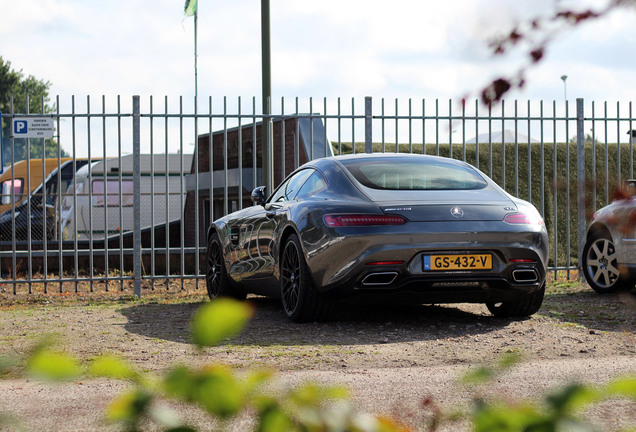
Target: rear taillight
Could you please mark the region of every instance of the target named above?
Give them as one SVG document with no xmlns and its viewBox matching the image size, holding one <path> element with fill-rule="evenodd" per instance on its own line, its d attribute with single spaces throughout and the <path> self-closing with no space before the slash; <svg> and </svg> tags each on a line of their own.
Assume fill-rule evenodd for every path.
<svg viewBox="0 0 636 432">
<path fill-rule="evenodd" d="M 325 224 L 329 227 L 343 227 L 366 226 L 391 225 L 401 225 L 406 223 L 407 221 L 404 217 L 397 215 L 376 215 L 354 214 L 348 214 L 346 215 L 325 215 L 324 218 Z"/>
<path fill-rule="evenodd" d="M 525 213 L 509 213 L 504 217 L 503 221 L 510 224 L 535 225 L 543 225 L 544 223 L 543 219 L 539 216 L 532 215 Z"/>
</svg>

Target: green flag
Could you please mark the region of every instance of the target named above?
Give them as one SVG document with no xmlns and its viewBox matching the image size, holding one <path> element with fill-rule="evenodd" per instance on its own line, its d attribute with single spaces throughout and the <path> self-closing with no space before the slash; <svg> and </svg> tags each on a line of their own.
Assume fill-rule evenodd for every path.
<svg viewBox="0 0 636 432">
<path fill-rule="evenodd" d="M 185 1 L 184 12 L 185 16 L 193 16 L 196 14 L 197 6 L 197 0 L 187 0 Z"/>
</svg>

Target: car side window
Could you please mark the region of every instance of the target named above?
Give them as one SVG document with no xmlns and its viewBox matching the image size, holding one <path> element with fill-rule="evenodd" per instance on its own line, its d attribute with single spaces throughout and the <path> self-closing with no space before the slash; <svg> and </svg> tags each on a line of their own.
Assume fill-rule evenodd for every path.
<svg viewBox="0 0 636 432">
<path fill-rule="evenodd" d="M 307 198 L 314 195 L 319 192 L 325 189 L 327 185 L 320 173 L 314 172 L 307 180 L 302 186 L 296 196 L 296 199 L 302 199 Z"/>
<path fill-rule="evenodd" d="M 311 174 L 315 171 L 311 169 L 304 169 L 295 174 L 282 184 L 272 197 L 270 201 L 272 203 L 279 203 L 293 200 L 300 188 Z"/>
<path fill-rule="evenodd" d="M 7 180 L 1 183 L 1 189 L 2 195 L 1 204 L 12 204 L 14 197 L 20 197 L 23 192 L 23 178 L 17 178 L 14 180 Z"/>
</svg>

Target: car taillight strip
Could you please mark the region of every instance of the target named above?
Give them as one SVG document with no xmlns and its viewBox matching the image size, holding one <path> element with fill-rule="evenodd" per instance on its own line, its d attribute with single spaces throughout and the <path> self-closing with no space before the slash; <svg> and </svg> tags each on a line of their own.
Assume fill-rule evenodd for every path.
<svg viewBox="0 0 636 432">
<path fill-rule="evenodd" d="M 352 215 L 325 215 L 324 218 L 325 224 L 330 227 L 340 227 L 363 226 L 386 225 L 399 225 L 404 224 L 408 221 L 404 217 L 397 215 L 373 215 L 356 214 Z"/>
<path fill-rule="evenodd" d="M 503 221 L 510 224 L 514 224 L 537 225 L 542 225 L 545 223 L 541 217 L 534 217 L 525 213 L 509 213 L 504 217 Z"/>
</svg>

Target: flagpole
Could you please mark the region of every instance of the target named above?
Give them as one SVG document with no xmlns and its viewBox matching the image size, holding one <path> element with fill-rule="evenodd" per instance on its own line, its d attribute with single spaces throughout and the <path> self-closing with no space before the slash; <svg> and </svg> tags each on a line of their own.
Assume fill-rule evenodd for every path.
<svg viewBox="0 0 636 432">
<path fill-rule="evenodd" d="M 195 214 L 197 215 L 195 219 L 195 231 L 199 233 L 199 202 L 200 198 L 199 193 L 199 181 L 198 177 L 199 169 L 199 149 L 198 145 L 199 141 L 198 132 L 198 74 L 197 63 L 198 59 L 197 50 L 197 33 L 198 11 L 198 1 L 194 0 L 196 3 L 194 13 L 194 69 L 195 81 L 194 85 L 195 89 L 194 110 L 195 117 L 194 120 L 194 155 L 193 159 L 195 178 Z M 198 252 L 199 249 L 199 236 L 197 235 L 195 239 L 195 247 Z M 196 274 L 200 273 L 199 265 L 199 261 L 197 258 L 196 263 Z M 212 195 L 212 191 L 210 186 L 210 195 Z M 198 288 L 198 279 L 197 281 L 197 290 Z"/>
<path fill-rule="evenodd" d="M 194 58 L 195 80 L 195 115 L 196 113 L 196 108 L 198 104 L 197 99 L 198 101 L 198 81 L 197 62 L 198 58 L 197 53 L 197 32 L 198 10 L 198 1 L 194 11 Z"/>
<path fill-rule="evenodd" d="M 197 48 L 197 35 L 198 13 L 198 9 L 197 0 L 186 0 L 184 7 L 184 14 L 186 17 L 190 16 L 194 16 L 194 79 L 195 101 L 195 115 L 197 114 L 197 110 L 198 102 L 197 104 L 198 94 L 198 78 L 197 63 L 198 59 Z"/>
</svg>

